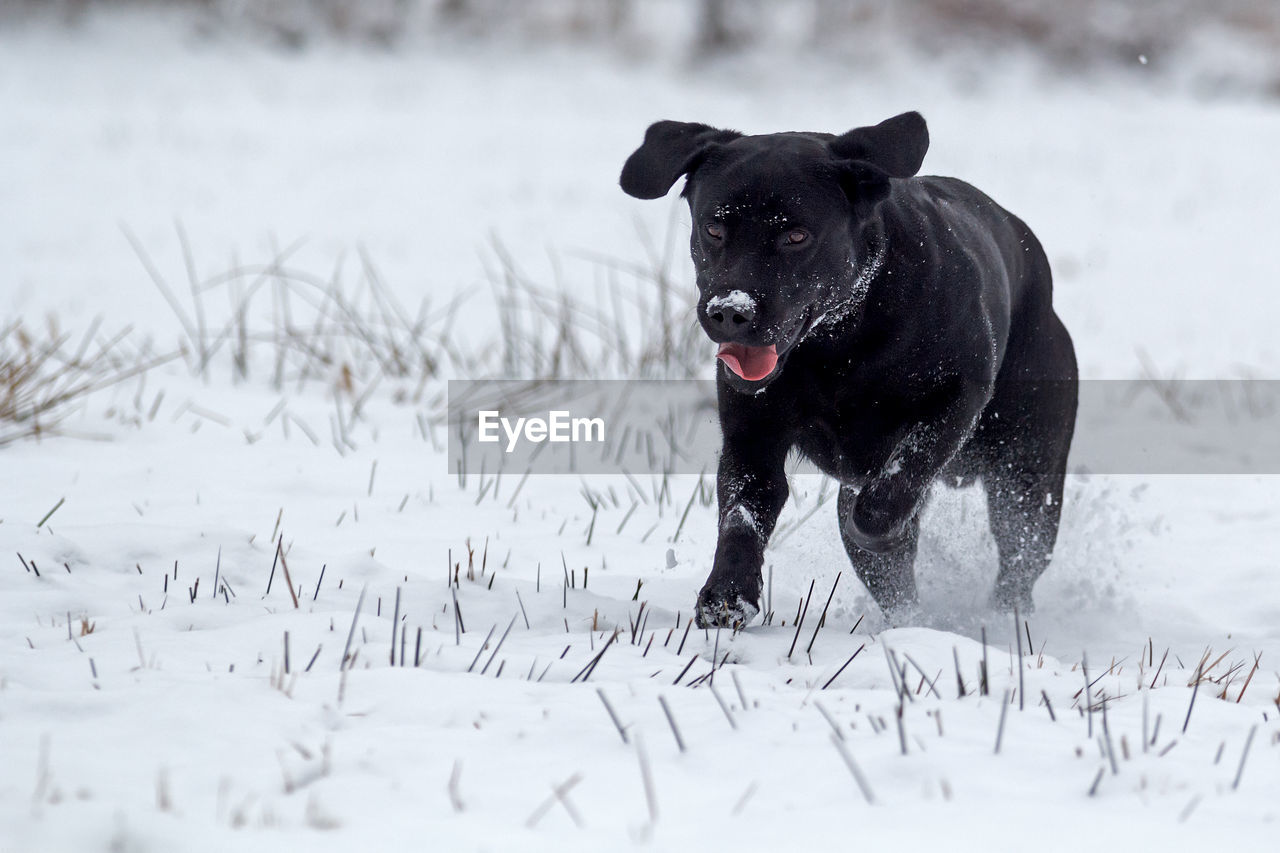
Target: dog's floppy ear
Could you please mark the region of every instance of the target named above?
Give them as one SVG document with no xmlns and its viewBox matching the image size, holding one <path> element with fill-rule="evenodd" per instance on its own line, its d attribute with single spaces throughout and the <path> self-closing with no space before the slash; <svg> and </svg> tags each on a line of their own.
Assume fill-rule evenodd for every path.
<svg viewBox="0 0 1280 853">
<path fill-rule="evenodd" d="M 876 166 L 890 177 L 903 178 L 914 176 L 919 170 L 929 145 L 928 129 L 924 118 L 916 111 L 902 113 L 873 126 L 854 129 L 829 141 L 829 149 L 838 157 L 866 161 Z"/>
<path fill-rule="evenodd" d="M 844 160 L 836 163 L 842 189 L 853 205 L 855 216 L 860 219 L 865 219 L 872 213 L 875 207 L 890 194 L 890 175 L 880 167 L 865 160 Z"/>
<path fill-rule="evenodd" d="M 737 132 L 717 129 L 704 124 L 670 121 L 658 121 L 647 129 L 643 144 L 628 158 L 621 172 L 620 187 L 629 195 L 646 200 L 660 198 L 668 192 L 679 177 L 692 172 L 715 144 L 729 141 L 740 136 Z"/>
</svg>

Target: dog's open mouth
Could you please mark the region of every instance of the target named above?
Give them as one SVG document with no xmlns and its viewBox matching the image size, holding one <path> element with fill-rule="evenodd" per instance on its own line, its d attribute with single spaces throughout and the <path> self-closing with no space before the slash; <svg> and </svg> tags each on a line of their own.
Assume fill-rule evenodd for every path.
<svg viewBox="0 0 1280 853">
<path fill-rule="evenodd" d="M 722 343 L 716 356 L 737 376 L 748 381 L 758 381 L 772 374 L 779 359 L 776 344 L 765 347 L 755 347 L 737 343 Z"/>
</svg>

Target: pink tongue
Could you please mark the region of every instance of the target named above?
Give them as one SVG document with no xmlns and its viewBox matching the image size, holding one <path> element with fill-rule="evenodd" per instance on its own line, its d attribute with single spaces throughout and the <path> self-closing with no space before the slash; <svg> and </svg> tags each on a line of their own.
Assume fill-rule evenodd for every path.
<svg viewBox="0 0 1280 853">
<path fill-rule="evenodd" d="M 778 357 L 775 344 L 765 347 L 754 347 L 733 343 L 723 343 L 720 347 L 716 357 L 722 361 L 738 376 L 749 381 L 757 381 L 766 377 L 773 371 L 778 361 Z"/>
</svg>

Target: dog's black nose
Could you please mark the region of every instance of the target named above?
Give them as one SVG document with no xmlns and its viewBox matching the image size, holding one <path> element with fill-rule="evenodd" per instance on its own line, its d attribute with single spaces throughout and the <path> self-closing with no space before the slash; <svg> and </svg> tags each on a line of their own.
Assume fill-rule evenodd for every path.
<svg viewBox="0 0 1280 853">
<path fill-rule="evenodd" d="M 709 305 L 707 315 L 711 322 L 726 334 L 731 335 L 745 331 L 753 321 L 755 314 L 753 306 L 746 304 L 738 304 L 734 305 L 722 304 L 720 305 Z"/>
</svg>

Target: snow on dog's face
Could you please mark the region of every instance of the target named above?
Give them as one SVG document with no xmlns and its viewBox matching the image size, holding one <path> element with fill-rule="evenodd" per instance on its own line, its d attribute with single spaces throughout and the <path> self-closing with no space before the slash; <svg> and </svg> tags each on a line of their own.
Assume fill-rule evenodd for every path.
<svg viewBox="0 0 1280 853">
<path fill-rule="evenodd" d="M 866 271 L 879 263 L 858 237 L 880 201 L 888 195 L 892 177 L 908 177 L 917 171 L 929 141 L 923 120 L 917 113 L 907 113 L 872 127 L 856 129 L 838 137 L 814 133 L 785 133 L 749 136 L 692 123 L 658 122 L 648 129 L 644 143 L 628 160 L 620 177 L 623 190 L 634 196 L 649 199 L 664 196 L 681 175 L 688 176 L 683 192 L 692 213 L 691 249 L 700 295 L 697 314 L 704 331 L 719 347 L 722 379 L 738 390 L 759 391 L 780 374 L 789 353 L 819 321 L 837 311 L 847 316 L 866 293 Z"/>
</svg>

